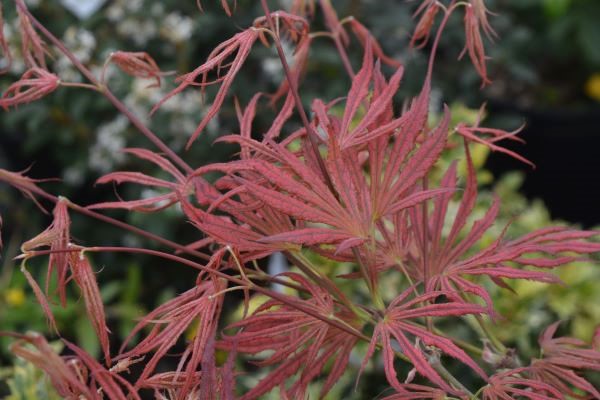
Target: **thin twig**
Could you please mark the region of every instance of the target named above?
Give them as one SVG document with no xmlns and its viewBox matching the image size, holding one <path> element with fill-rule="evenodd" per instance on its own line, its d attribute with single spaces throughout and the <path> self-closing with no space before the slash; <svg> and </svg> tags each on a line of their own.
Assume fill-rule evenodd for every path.
<svg viewBox="0 0 600 400">
<path fill-rule="evenodd" d="M 351 80 L 354 79 L 355 74 L 354 72 L 347 53 L 345 48 L 340 38 L 341 25 L 338 20 L 338 26 L 329 26 L 329 22 L 326 17 L 326 22 L 332 34 L 332 38 L 340 56 L 343 65 L 347 73 Z M 322 9 L 324 10 L 326 6 L 323 4 L 326 2 L 330 3 L 330 0 L 319 0 Z"/>
<path fill-rule="evenodd" d="M 126 247 L 89 247 L 59 250 L 58 252 L 70 252 L 74 251 L 79 252 L 121 252 L 151 255 L 179 263 L 227 280 L 237 285 L 246 286 L 250 284 L 251 289 L 309 315 L 362 340 L 370 341 L 370 338 L 354 328 L 340 320 L 334 317 L 322 315 L 318 312 L 295 302 L 289 300 L 287 296 L 257 285 L 242 279 L 237 278 L 220 271 L 185 258 L 160 251 L 142 248 Z M 52 250 L 29 251 L 20 258 L 27 258 L 49 254 L 57 252 Z"/>
<path fill-rule="evenodd" d="M 69 208 L 79 213 L 87 216 L 107 223 L 139 235 L 145 238 L 162 244 L 170 248 L 178 250 L 187 254 L 192 255 L 205 260 L 209 260 L 211 256 L 198 251 L 190 249 L 185 246 L 167 239 L 142 229 L 118 220 L 104 215 L 79 205 L 67 199 L 63 199 Z M 25 189 L 54 203 L 58 203 L 62 199 L 34 186 L 22 187 L 16 182 L 11 182 L 12 185 L 18 189 Z"/>
<path fill-rule="evenodd" d="M 100 83 L 89 69 L 83 65 L 75 55 L 57 38 L 34 17 L 27 8 L 23 0 L 16 0 L 20 11 L 24 13 L 38 30 L 71 61 L 74 66 L 114 105 L 120 112 L 128 118 L 133 125 L 157 147 L 168 156 L 171 160 L 188 173 L 192 173 L 194 170 L 170 148 L 136 116 L 128 109 L 126 105 L 122 102 L 110 91 L 108 87 Z"/>
<path fill-rule="evenodd" d="M 292 77 L 290 69 L 286 59 L 285 54 L 271 14 L 266 0 L 260 0 L 270 29 L 275 39 L 275 46 L 293 97 L 296 108 L 300 116 L 303 125 L 306 131 L 314 154 L 327 185 L 331 192 L 336 194 L 335 188 L 319 151 L 317 139 L 318 135 L 311 125 L 309 121 L 298 92 L 297 84 Z"/>
</svg>

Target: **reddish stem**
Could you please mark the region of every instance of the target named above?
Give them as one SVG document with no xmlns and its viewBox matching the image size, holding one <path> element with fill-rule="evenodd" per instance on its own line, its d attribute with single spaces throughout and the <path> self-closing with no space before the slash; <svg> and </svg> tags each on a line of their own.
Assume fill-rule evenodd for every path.
<svg viewBox="0 0 600 400">
<path fill-rule="evenodd" d="M 66 203 L 69 208 L 79 213 L 96 219 L 118 227 L 159 243 L 169 247 L 205 260 L 209 260 L 210 256 L 201 252 L 187 248 L 186 246 L 180 244 L 169 240 L 142 229 L 118 220 L 93 211 L 74 203 L 67 199 Z M 58 203 L 60 198 L 46 192 L 34 185 L 25 187 L 15 182 L 11 182 L 12 185 L 18 189 L 25 189 L 54 203 Z"/>
<path fill-rule="evenodd" d="M 273 291 L 256 285 L 252 283 L 229 275 L 225 273 L 195 262 L 185 258 L 155 250 L 141 248 L 125 247 L 86 247 L 73 249 L 32 251 L 27 254 L 30 256 L 39 256 L 59 252 L 122 252 L 151 255 L 159 257 L 182 264 L 227 280 L 232 283 L 243 286 L 251 285 L 251 289 L 300 311 L 322 321 L 358 338 L 367 341 L 371 339 L 357 330 L 337 320 L 322 315 L 313 309 L 289 300 L 288 296 Z"/>
<path fill-rule="evenodd" d="M 341 26 L 338 21 L 338 27 L 329 26 L 329 22 L 326 18 L 326 22 L 332 34 L 332 37 L 341 59 L 344 67 L 347 73 L 351 79 L 354 79 L 355 74 L 349 59 L 348 55 L 344 46 L 340 39 L 340 32 Z M 325 1 L 330 2 L 330 0 L 319 0 L 322 10 L 326 7 L 322 5 Z"/>
<path fill-rule="evenodd" d="M 454 10 L 459 4 L 456 3 L 456 0 L 452 0 L 452 1 L 448 7 L 445 11 L 444 16 L 436 33 L 436 36 L 433 43 L 428 64 L 427 75 L 429 77 L 431 77 L 433 69 L 435 57 L 442 33 L 448 21 L 450 16 Z"/>
<path fill-rule="evenodd" d="M 298 92 L 298 89 L 295 80 L 292 78 L 290 69 L 286 59 L 284 51 L 281 45 L 281 42 L 274 23 L 266 0 L 261 0 L 262 7 L 264 11 L 269 27 L 272 32 L 277 52 L 279 57 L 295 103 L 296 108 L 300 116 L 303 125 L 306 131 L 314 154 L 327 185 L 332 193 L 336 194 L 336 192 L 331 179 L 319 151 L 317 139 L 318 135 L 311 125 L 309 121 Z"/>
</svg>

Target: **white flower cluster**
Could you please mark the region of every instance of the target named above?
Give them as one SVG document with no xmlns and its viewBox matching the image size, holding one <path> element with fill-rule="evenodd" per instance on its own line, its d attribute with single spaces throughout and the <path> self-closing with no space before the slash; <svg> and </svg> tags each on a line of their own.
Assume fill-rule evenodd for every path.
<svg viewBox="0 0 600 400">
<path fill-rule="evenodd" d="M 284 77 L 283 72 L 283 68 L 280 60 L 277 56 L 273 55 L 264 59 L 262 63 L 262 67 L 265 75 L 269 77 L 271 81 L 275 83 L 279 83 Z M 288 41 L 284 40 L 281 43 L 285 56 L 287 62 L 290 67 L 294 66 L 295 62 L 294 55 L 293 57 L 294 48 Z"/>
<path fill-rule="evenodd" d="M 120 115 L 111 121 L 100 126 L 97 130 L 96 141 L 89 150 L 89 166 L 91 169 L 104 174 L 115 169 L 114 166 L 120 163 L 124 160 L 124 155 L 121 151 L 125 146 L 125 140 L 123 133 L 129 124 L 128 120 L 124 115 Z"/>
<path fill-rule="evenodd" d="M 3 30 L 4 36 L 9 46 L 9 49 L 14 59 L 10 67 L 10 72 L 15 74 L 22 73 L 25 67 L 21 57 L 14 57 L 15 56 L 20 54 L 20 49 L 14 42 L 15 32 L 18 32 L 18 23 L 16 19 L 12 21 L 6 20 L 4 24 Z M 8 60 L 5 56 L 0 59 L 0 69 L 7 68 Z"/>
<path fill-rule="evenodd" d="M 165 9 L 164 5 L 160 3 L 156 3 L 146 6 L 144 0 L 117 0 L 112 3 L 106 11 L 106 15 L 109 20 L 116 24 L 116 31 L 121 35 L 133 41 L 139 46 L 143 46 L 150 40 L 159 36 L 175 44 L 181 43 L 190 39 L 193 31 L 193 19 L 178 12 L 172 12 L 165 15 Z M 133 15 L 141 10 L 148 8 L 149 12 L 142 16 Z"/>
<path fill-rule="evenodd" d="M 63 6 L 70 11 L 81 20 L 87 19 L 98 11 L 102 7 L 106 0 L 60 0 Z"/>
<path fill-rule="evenodd" d="M 105 18 L 113 24 L 116 32 L 123 39 L 133 41 L 137 46 L 144 47 L 151 39 L 159 39 L 179 46 L 191 38 L 194 30 L 194 22 L 192 18 L 177 12 L 168 12 L 164 4 L 142 0 L 114 0 L 107 3 L 103 0 L 61 0 L 64 7 L 79 16 L 73 5 L 85 7 L 104 13 Z M 196 128 L 210 104 L 204 104 L 199 90 L 189 89 L 172 98 L 163 105 L 155 118 L 162 121 L 161 129 L 167 130 L 170 138 L 169 145 L 176 149 L 182 148 Z M 106 173 L 124 159 L 123 154 L 119 152 L 125 145 L 123 134 L 128 124 L 126 117 L 121 116 L 98 127 L 95 142 L 89 150 L 88 167 L 97 172 Z M 95 76 L 100 77 L 103 63 L 115 49 L 104 49 L 97 41 L 93 33 L 83 28 L 71 26 L 64 33 L 61 38 L 65 45 L 83 64 L 87 65 Z M 135 78 L 123 102 L 144 124 L 153 125 L 149 115 L 150 109 L 164 97 L 172 88 L 168 84 L 173 77 L 165 77 L 162 88 L 148 88 L 154 81 Z M 10 44 L 15 58 L 10 70 L 16 75 L 22 74 L 26 68 L 21 61 L 18 20 L 14 19 L 5 24 L 4 32 Z M 59 52 L 52 50 L 51 69 L 65 81 L 81 83 L 84 79 L 67 58 Z M 218 116 L 211 120 L 204 134 L 216 137 L 219 131 L 220 125 Z M 273 58 L 272 62 L 265 62 L 265 69 L 271 69 L 274 77 L 283 74 L 278 60 Z M 108 67 L 106 76 L 107 81 L 115 84 L 118 80 L 113 81 L 110 77 L 122 75 L 116 67 Z M 66 171 L 64 179 L 74 182 L 84 178 L 74 171 Z M 40 4 L 39 0 L 27 0 L 28 4 L 34 6 Z M 293 62 L 290 46 L 284 46 L 289 54 L 290 62 Z"/>
<path fill-rule="evenodd" d="M 72 26 L 67 29 L 63 35 L 62 40 L 69 50 L 84 64 L 89 63 L 97 45 L 94 35 L 89 31 L 85 29 Z M 10 72 L 16 75 L 20 75 L 25 71 L 26 67 L 23 61 L 19 31 L 19 20 L 16 18 L 4 22 L 4 35 L 9 45 L 10 51 L 13 56 Z M 56 52 L 52 52 L 53 57 L 55 57 L 52 61 L 53 70 L 65 81 L 78 82 L 82 79 L 80 75 L 65 56 Z M 6 59 L 2 58 L 0 61 L 0 68 L 5 67 Z"/>
<path fill-rule="evenodd" d="M 169 144 L 174 148 L 179 149 L 183 148 L 189 137 L 195 130 L 199 122 L 203 116 L 209 105 L 203 105 L 202 96 L 200 90 L 191 88 L 181 93 L 165 102 L 157 113 L 161 115 L 168 115 L 168 131 L 172 140 Z M 135 79 L 127 96 L 124 100 L 125 104 L 143 121 L 148 124 L 151 122 L 149 116 L 149 110 L 163 98 L 166 96 L 170 89 L 164 87 L 158 88 L 148 88 L 148 81 L 141 79 Z M 206 128 L 206 133 L 216 138 L 219 128 L 218 115 L 209 124 Z"/>
<path fill-rule="evenodd" d="M 76 57 L 84 64 L 89 63 L 97 44 L 94 35 L 88 30 L 72 26 L 67 29 L 63 35 L 63 42 Z M 54 68 L 56 72 L 63 80 L 71 82 L 78 82 L 82 80 L 82 76 L 76 69 L 68 58 L 61 54 L 54 64 Z"/>
<path fill-rule="evenodd" d="M 158 29 L 154 20 L 146 15 L 139 17 L 134 14 L 138 12 L 144 7 L 144 0 L 117 0 L 112 3 L 106 11 L 106 15 L 109 20 L 114 23 L 118 34 L 134 41 L 135 44 L 142 47 L 146 45 L 148 41 L 156 37 L 158 33 Z"/>
<path fill-rule="evenodd" d="M 190 39 L 193 29 L 193 21 L 191 18 L 175 12 L 168 14 L 164 19 L 160 31 L 162 37 L 176 44 L 184 42 Z"/>
</svg>

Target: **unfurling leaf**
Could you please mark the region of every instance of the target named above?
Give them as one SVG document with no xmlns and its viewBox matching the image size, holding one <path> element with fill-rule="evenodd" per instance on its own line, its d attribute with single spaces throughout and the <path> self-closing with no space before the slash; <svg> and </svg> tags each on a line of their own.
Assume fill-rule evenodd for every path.
<svg viewBox="0 0 600 400">
<path fill-rule="evenodd" d="M 109 58 L 105 66 L 109 63 L 113 63 L 119 67 L 124 72 L 132 76 L 145 79 L 156 79 L 156 84 L 149 86 L 152 87 L 160 87 L 161 83 L 161 77 L 168 74 L 167 72 L 162 72 L 152 57 L 147 52 L 133 52 L 117 51 L 110 54 Z"/>
<path fill-rule="evenodd" d="M 18 81 L 9 86 L 0 99 L 0 107 L 7 111 L 11 107 L 15 107 L 19 105 L 29 103 L 45 96 L 57 89 L 60 84 L 60 78 L 44 69 L 35 67 L 25 72 Z"/>
</svg>

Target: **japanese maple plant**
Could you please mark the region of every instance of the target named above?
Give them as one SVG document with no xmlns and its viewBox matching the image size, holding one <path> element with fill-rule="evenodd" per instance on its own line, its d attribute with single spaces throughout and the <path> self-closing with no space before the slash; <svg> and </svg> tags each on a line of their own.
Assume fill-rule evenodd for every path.
<svg viewBox="0 0 600 400">
<path fill-rule="evenodd" d="M 166 75 L 147 52 L 115 51 L 100 69 L 85 65 L 30 12 L 23 0 L 16 0 L 21 59 L 28 70 L 3 92 L 0 103 L 5 110 L 39 99 L 56 90 L 93 90 L 113 104 L 151 143 L 151 148 L 126 148 L 126 154 L 159 166 L 171 179 L 158 178 L 138 171 L 117 171 L 101 177 L 97 183 L 136 184 L 156 189 L 156 197 L 79 205 L 41 189 L 42 180 L 0 169 L 0 179 L 16 188 L 42 208 L 53 202 L 53 222 L 48 228 L 22 245 L 21 269 L 53 329 L 58 332 L 51 304 L 69 302 L 67 285 L 77 286 L 102 350 L 101 361 L 65 339 L 67 353 L 57 355 L 43 336 L 33 333 L 2 333 L 15 338 L 11 351 L 45 371 L 59 394 L 70 399 L 138 399 L 152 394 L 160 399 L 257 399 L 270 392 L 279 398 L 302 399 L 318 386 L 321 399 L 349 372 L 360 387 L 362 371 L 382 371 L 389 386 L 385 399 L 533 399 L 600 398 L 600 393 L 583 373 L 600 369 L 600 329 L 590 344 L 574 338 L 556 336 L 558 321 L 541 333 L 539 357 L 528 361 L 496 338 L 492 328 L 498 316 L 488 290 L 493 284 L 509 290 L 507 280 L 524 279 L 554 284 L 560 282 L 550 270 L 600 251 L 600 245 L 590 240 L 598 233 L 551 226 L 514 239 L 507 228 L 490 244 L 479 243 L 497 219 L 501 201 L 496 197 L 479 219 L 473 217 L 479 187 L 469 148 L 476 142 L 529 164 L 528 160 L 498 144 L 503 140 L 519 140 L 516 133 L 464 123 L 453 124 L 447 107 L 432 127 L 429 111 L 435 54 L 448 19 L 459 14 L 464 20 L 466 42 L 464 50 L 485 85 L 489 84 L 482 36 L 494 36 L 484 0 L 422 0 L 414 14 L 418 22 L 410 40 L 413 47 L 431 49 L 420 93 L 400 106 L 396 97 L 403 77 L 404 65 L 385 54 L 367 27 L 352 17 L 339 18 L 330 0 L 294 0 L 286 10 L 270 10 L 267 0 L 261 0 L 262 12 L 251 25 L 218 45 L 202 65 L 175 78 L 176 87 L 151 110 L 160 113 L 162 104 L 183 91 L 217 86 L 217 93 L 186 145 L 191 147 L 227 101 L 234 101 L 231 84 L 256 46 L 274 47 L 285 75 L 276 93 L 258 93 L 244 106 L 235 101 L 240 133 L 220 136 L 217 141 L 239 145 L 239 157 L 229 162 L 191 166 L 172 150 L 111 92 L 105 73 L 109 67 L 160 86 Z M 114 348 L 90 254 L 101 252 L 123 252 L 151 255 L 199 272 L 187 290 L 142 317 L 120 349 Z M 346 97 L 336 99 L 302 98 L 302 81 L 310 59 L 311 43 L 316 40 L 330 41 L 351 81 Z M 196 243 L 178 243 L 107 216 L 110 209 L 157 213 L 172 206 L 201 233 Z M 72 243 L 69 214 L 78 213 L 156 241 L 164 250 L 115 246 L 109 242 L 90 247 Z M 48 68 L 47 57 L 62 52 L 83 75 L 84 82 L 66 82 Z M 272 276 L 257 263 L 276 252 L 282 252 L 291 266 L 287 272 Z M 276 109 L 276 115 L 267 131 L 256 132 L 252 123 L 263 102 Z M 48 257 L 46 284 L 39 284 L 28 270 L 27 259 Z M 464 160 L 457 160 L 440 172 L 440 157 L 456 142 L 464 146 Z M 248 361 L 263 371 L 250 388 L 239 385 Z M 172 372 L 159 367 L 172 348 L 185 345 Z M 223 313 L 226 302 L 241 302 L 243 310 L 235 321 Z M 472 328 L 464 319 L 476 320 L 478 340 L 466 340 L 455 334 Z M 358 69 L 347 51 L 352 42 L 362 50 L 362 63 Z M 0 34 L 2 57 L 11 61 L 10 46 Z M 221 0 L 225 13 L 244 12 Z M 314 20 L 323 21 L 326 31 L 313 31 Z M 318 264 L 340 265 L 329 273 Z M 282 42 L 293 48 L 293 56 L 286 56 Z M 464 330 L 443 331 L 451 325 L 464 325 Z M 135 363 L 138 373 L 128 372 Z"/>
</svg>

